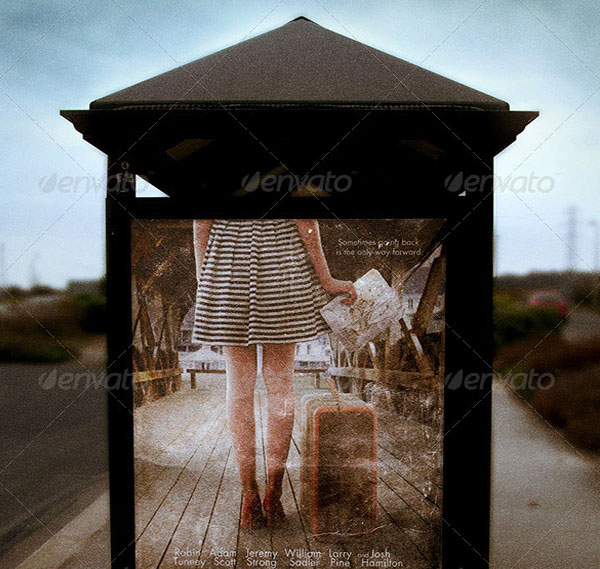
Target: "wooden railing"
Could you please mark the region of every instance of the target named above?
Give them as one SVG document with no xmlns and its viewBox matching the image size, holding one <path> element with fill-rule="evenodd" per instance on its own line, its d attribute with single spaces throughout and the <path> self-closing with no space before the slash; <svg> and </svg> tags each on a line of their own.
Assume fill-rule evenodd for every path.
<svg viewBox="0 0 600 569">
<path fill-rule="evenodd" d="M 438 381 L 442 365 L 444 343 L 442 330 L 431 335 L 434 339 L 434 349 L 426 349 L 428 333 L 436 302 L 441 292 L 444 279 L 444 257 L 441 253 L 433 259 L 419 304 L 410 324 L 399 313 L 394 330 L 389 328 L 362 348 L 353 352 L 347 351 L 339 341 L 332 340 L 333 353 L 332 364 L 328 371 L 343 392 L 349 387 L 357 394 L 363 396 L 365 384 L 373 382 L 394 390 L 436 391 L 442 386 L 442 382 Z M 393 287 L 399 284 L 392 282 Z"/>
</svg>

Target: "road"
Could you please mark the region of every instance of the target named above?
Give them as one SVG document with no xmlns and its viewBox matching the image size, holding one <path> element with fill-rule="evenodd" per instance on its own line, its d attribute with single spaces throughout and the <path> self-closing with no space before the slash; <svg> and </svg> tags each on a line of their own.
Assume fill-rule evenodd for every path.
<svg viewBox="0 0 600 569">
<path fill-rule="evenodd" d="M 575 310 L 569 317 L 568 320 L 563 327 L 561 333 L 564 339 L 570 342 L 576 342 L 593 340 L 600 341 L 600 315 L 596 312 L 585 309 Z"/>
<path fill-rule="evenodd" d="M 600 457 L 584 453 L 574 448 L 556 430 L 537 415 L 530 407 L 502 385 L 495 385 L 493 412 L 494 419 L 493 440 L 494 463 L 493 470 L 492 567 L 497 568 L 521 569 L 530 568 L 559 569 L 597 567 L 600 553 Z M 563 338 L 573 343 L 593 339 L 600 340 L 600 315 L 588 310 L 577 310 L 571 314 L 561 331 Z"/>
<path fill-rule="evenodd" d="M 0 566 L 9 568 L 13 567 L 97 498 L 107 485 L 106 392 L 102 387 L 92 385 L 86 389 L 86 377 L 79 376 L 79 385 L 73 379 L 84 370 L 76 363 L 66 363 L 58 366 L 11 364 L 0 365 L 0 399 L 2 407 L 0 423 L 1 440 L 0 449 Z M 85 361 L 93 373 L 100 373 L 104 356 L 100 349 L 93 358 L 87 357 Z M 62 378 L 62 389 L 58 385 L 58 378 Z M 58 375 L 48 376 L 55 369 Z"/>
<path fill-rule="evenodd" d="M 492 523 L 492 568 L 497 569 L 590 569 L 597 566 L 600 558 L 600 463 L 599 457 L 586 456 L 575 449 L 558 433 L 502 385 L 496 385 L 493 394 L 494 401 Z"/>
</svg>

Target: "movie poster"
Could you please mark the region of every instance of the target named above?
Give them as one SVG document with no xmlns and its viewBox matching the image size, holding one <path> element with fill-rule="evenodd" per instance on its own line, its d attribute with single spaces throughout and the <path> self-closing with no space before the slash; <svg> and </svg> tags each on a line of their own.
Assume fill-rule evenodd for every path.
<svg viewBox="0 0 600 569">
<path fill-rule="evenodd" d="M 132 221 L 132 269 L 136 563 L 137 569 L 202 568 L 440 568 L 442 517 L 444 310 L 444 250 L 440 219 L 314 220 L 272 219 L 162 220 Z"/>
</svg>

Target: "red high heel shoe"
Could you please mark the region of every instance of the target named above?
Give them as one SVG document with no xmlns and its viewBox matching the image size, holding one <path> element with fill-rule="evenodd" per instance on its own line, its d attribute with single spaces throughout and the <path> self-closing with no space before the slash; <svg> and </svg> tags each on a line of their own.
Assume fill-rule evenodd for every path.
<svg viewBox="0 0 600 569">
<path fill-rule="evenodd" d="M 265 518 L 262 509 L 260 497 L 257 491 L 251 490 L 244 493 L 241 509 L 240 526 L 243 529 L 252 531 L 265 526 Z"/>
<path fill-rule="evenodd" d="M 284 522 L 286 517 L 279 496 L 272 492 L 267 491 L 263 503 L 263 507 L 266 517 L 268 527 L 271 528 L 280 526 Z"/>
</svg>

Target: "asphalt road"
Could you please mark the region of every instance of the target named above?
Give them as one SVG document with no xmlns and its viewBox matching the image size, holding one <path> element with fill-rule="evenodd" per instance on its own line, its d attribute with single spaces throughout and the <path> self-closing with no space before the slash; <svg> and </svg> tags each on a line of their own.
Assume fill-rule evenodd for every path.
<svg viewBox="0 0 600 569">
<path fill-rule="evenodd" d="M 567 321 L 561 331 L 563 338 L 570 342 L 577 342 L 593 340 L 600 341 L 600 315 L 596 312 L 585 309 L 579 309 L 570 314 Z"/>
<path fill-rule="evenodd" d="M 492 523 L 492 568 L 497 569 L 591 569 L 598 566 L 600 557 L 600 461 L 598 457 L 588 456 L 575 449 L 556 431 L 502 385 L 496 385 L 493 394 L 494 401 Z"/>
<path fill-rule="evenodd" d="M 10 568 L 34 550 L 92 502 L 107 486 L 106 390 L 88 381 L 92 376 L 74 375 L 87 372 L 77 363 L 69 363 L 57 366 L 10 364 L 0 365 L 0 566 Z M 102 351 L 94 358 L 86 358 L 92 372 L 98 374 L 102 368 Z"/>
<path fill-rule="evenodd" d="M 493 436 L 492 549 L 492 567 L 514 569 L 542 568 L 547 569 L 590 568 L 599 566 L 600 549 L 600 457 L 579 451 L 566 441 L 562 435 L 537 415 L 530 407 L 502 385 L 496 384 L 494 394 L 493 412 L 494 422 Z M 565 340 L 575 343 L 592 339 L 600 340 L 600 314 L 587 310 L 577 310 L 571 314 L 560 332 Z"/>
</svg>

